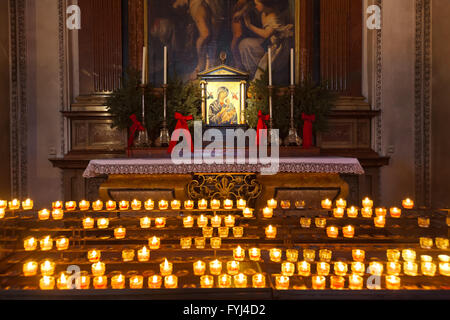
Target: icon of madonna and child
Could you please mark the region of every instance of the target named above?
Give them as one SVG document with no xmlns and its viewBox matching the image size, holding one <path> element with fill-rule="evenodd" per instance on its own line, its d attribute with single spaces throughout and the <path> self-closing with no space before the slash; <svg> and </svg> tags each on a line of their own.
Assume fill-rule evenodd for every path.
<svg viewBox="0 0 450 320">
<path fill-rule="evenodd" d="M 238 125 L 238 114 L 234 105 L 232 101 L 230 101 L 230 91 L 226 86 L 220 86 L 217 90 L 217 98 L 209 105 L 208 114 L 209 125 L 213 126 L 217 126 Z M 235 94 L 231 93 L 233 97 L 232 100 L 235 99 L 239 101 Z M 210 98 L 215 99 L 211 95 Z"/>
</svg>

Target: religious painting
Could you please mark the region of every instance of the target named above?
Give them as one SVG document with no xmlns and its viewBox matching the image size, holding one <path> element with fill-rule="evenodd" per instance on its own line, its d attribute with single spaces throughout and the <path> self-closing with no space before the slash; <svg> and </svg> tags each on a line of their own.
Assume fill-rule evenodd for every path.
<svg viewBox="0 0 450 320">
<path fill-rule="evenodd" d="M 206 91 L 207 95 L 207 124 L 211 126 L 227 126 L 238 125 L 240 122 L 240 103 L 241 99 L 240 94 L 240 86 L 239 82 L 212 82 L 208 84 Z"/>
<path fill-rule="evenodd" d="M 167 45 L 169 56 L 169 75 L 178 77 L 185 81 L 197 79 L 198 73 L 212 68 L 221 64 L 220 53 L 226 53 L 226 64 L 235 68 L 249 73 L 250 81 L 260 77 L 267 68 L 267 53 L 269 46 L 273 53 L 272 59 L 273 79 L 275 85 L 289 85 L 289 78 L 290 48 L 295 47 L 295 0 L 149 0 L 149 80 L 156 85 L 163 83 L 163 47 Z"/>
</svg>

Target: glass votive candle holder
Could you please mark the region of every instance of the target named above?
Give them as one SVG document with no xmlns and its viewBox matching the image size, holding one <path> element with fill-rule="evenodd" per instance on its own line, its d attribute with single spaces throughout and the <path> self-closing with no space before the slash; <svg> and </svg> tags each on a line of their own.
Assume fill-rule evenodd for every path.
<svg viewBox="0 0 450 320">
<path fill-rule="evenodd" d="M 321 205 L 322 209 L 330 210 L 332 207 L 332 201 L 330 199 L 326 199 L 321 201 Z"/>
<path fill-rule="evenodd" d="M 123 274 L 119 273 L 114 275 L 111 277 L 111 285 L 112 289 L 124 289 L 125 287 L 125 277 Z"/>
<path fill-rule="evenodd" d="M 54 290 L 55 286 L 55 278 L 51 276 L 44 276 L 40 279 L 39 283 L 40 289 L 43 290 Z"/>
<path fill-rule="evenodd" d="M 46 259 L 48 260 L 44 260 L 40 265 L 40 271 L 42 276 L 51 276 L 54 274 L 55 268 L 55 264 L 53 261 Z"/>
<path fill-rule="evenodd" d="M 368 271 L 371 275 L 378 276 L 382 276 L 384 268 L 383 264 L 381 262 L 375 261 L 371 261 L 369 265 Z"/>
<path fill-rule="evenodd" d="M 55 220 L 62 220 L 64 216 L 64 211 L 61 209 L 53 209 L 52 212 L 52 218 Z"/>
<path fill-rule="evenodd" d="M 204 199 L 202 199 L 198 201 L 198 209 L 201 210 L 206 210 L 208 205 L 208 201 Z"/>
<path fill-rule="evenodd" d="M 266 286 L 266 278 L 264 274 L 259 273 L 252 275 L 252 284 L 253 288 L 265 288 Z"/>
<path fill-rule="evenodd" d="M 317 228 L 325 228 L 327 223 L 327 222 L 326 218 L 315 218 L 315 224 Z"/>
<path fill-rule="evenodd" d="M 48 220 L 50 216 L 50 212 L 46 209 L 45 209 L 38 211 L 38 216 L 39 220 L 45 221 L 43 220 Z"/>
<path fill-rule="evenodd" d="M 402 266 L 399 262 L 395 262 L 391 261 L 392 262 L 387 262 L 386 267 L 386 272 L 388 275 L 392 275 L 396 276 L 400 275 L 401 271 L 401 266 Z"/>
<path fill-rule="evenodd" d="M 363 277 L 359 275 L 355 274 L 353 274 L 349 276 L 349 289 L 352 290 L 362 290 L 363 288 Z"/>
<path fill-rule="evenodd" d="M 352 252 L 352 257 L 354 261 L 360 262 L 364 262 L 365 258 L 365 251 L 360 249 L 353 249 Z"/>
<path fill-rule="evenodd" d="M 63 209 L 63 202 L 61 201 L 54 201 L 56 202 L 52 202 L 52 209 Z M 13 202 L 15 201 L 14 199 Z M 19 204 L 20 206 L 20 203 Z"/>
<path fill-rule="evenodd" d="M 316 253 L 315 250 L 311 249 L 304 249 L 303 252 L 303 259 L 308 262 L 314 262 L 315 260 Z"/>
<path fill-rule="evenodd" d="M 221 288 L 230 288 L 232 284 L 232 278 L 230 275 L 226 274 L 223 274 L 218 277 L 218 287 Z"/>
<path fill-rule="evenodd" d="M 171 202 L 171 206 L 172 210 L 179 210 L 181 207 L 181 202 L 178 200 L 172 200 Z"/>
<path fill-rule="evenodd" d="M 330 288 L 334 290 L 343 290 L 345 286 L 345 278 L 341 276 L 331 276 L 330 279 Z"/>
<path fill-rule="evenodd" d="M 209 275 L 205 275 L 200 277 L 200 284 L 201 288 L 213 288 L 214 286 L 214 277 Z"/>
<path fill-rule="evenodd" d="M 435 263 L 431 262 L 421 262 L 421 271 L 424 276 L 428 276 L 432 277 L 435 276 L 437 269 L 437 267 Z"/>
<path fill-rule="evenodd" d="M 87 254 L 87 259 L 88 257 L 89 262 L 94 263 L 99 262 L 101 257 L 101 251 L 93 249 L 91 250 L 89 250 Z"/>
<path fill-rule="evenodd" d="M 178 277 L 174 275 L 169 275 L 164 277 L 164 285 L 166 289 L 176 289 L 178 286 Z"/>
<path fill-rule="evenodd" d="M 194 201 L 190 200 L 186 200 L 185 202 L 184 200 L 184 208 L 187 210 L 193 210 L 194 208 Z"/>
<path fill-rule="evenodd" d="M 37 274 L 38 268 L 38 263 L 35 261 L 28 261 L 23 264 L 23 273 L 25 277 L 29 277 L 34 276 Z"/>
<path fill-rule="evenodd" d="M 219 249 L 221 248 L 222 240 L 220 237 L 211 237 L 210 240 L 210 244 L 212 249 Z"/>
<path fill-rule="evenodd" d="M 365 207 L 361 209 L 361 214 L 363 218 L 371 218 L 373 214 L 373 212 L 372 208 L 366 207 Z"/>
<path fill-rule="evenodd" d="M 370 198 L 366 197 L 366 198 L 362 200 L 362 204 L 363 208 L 373 208 L 373 202 Z"/>
<path fill-rule="evenodd" d="M 278 290 L 287 290 L 289 289 L 290 279 L 288 276 L 281 275 L 277 275 L 275 276 L 276 288 Z"/>
<path fill-rule="evenodd" d="M 306 277 L 309 277 L 311 273 L 311 266 L 309 262 L 305 261 L 300 261 L 302 262 L 298 262 L 297 265 L 298 275 Z"/>
<path fill-rule="evenodd" d="M 267 201 L 267 207 L 272 209 L 276 209 L 278 205 L 278 204 L 277 200 L 273 199 L 271 199 Z"/>
<path fill-rule="evenodd" d="M 333 216 L 336 218 L 343 218 L 345 213 L 345 209 L 340 207 L 336 208 L 334 208 L 333 211 Z"/>
<path fill-rule="evenodd" d="M 95 289 L 106 289 L 108 284 L 108 280 L 107 276 L 95 276 L 93 280 L 93 284 Z"/>
<path fill-rule="evenodd" d="M 165 228 L 166 224 L 166 218 L 164 217 L 159 217 L 155 219 L 155 227 L 159 229 L 164 228 Z"/>
<path fill-rule="evenodd" d="M 281 208 L 285 210 L 290 209 L 291 205 L 291 202 L 288 200 L 281 200 L 280 205 Z"/>
<path fill-rule="evenodd" d="M 400 250 L 394 249 L 387 249 L 386 256 L 387 254 L 387 260 L 390 262 L 395 262 L 399 261 L 401 254 Z"/>
<path fill-rule="evenodd" d="M 138 250 L 138 261 L 141 262 L 146 262 L 150 260 L 150 250 L 146 247 L 148 246 L 143 246 L 142 248 Z"/>
<path fill-rule="evenodd" d="M 375 209 L 375 213 L 377 217 L 381 216 L 386 217 L 387 213 L 387 209 L 385 208 L 380 207 Z"/>
<path fill-rule="evenodd" d="M 422 228 L 428 228 L 430 225 L 430 219 L 427 217 L 418 217 L 418 226 Z"/>
<path fill-rule="evenodd" d="M 233 280 L 234 278 L 234 284 L 235 288 L 247 288 L 247 277 L 245 274 L 241 273 L 234 275 Z"/>
<path fill-rule="evenodd" d="M 143 288 L 143 284 L 144 280 L 143 276 L 139 275 L 134 275 L 130 277 L 129 281 L 129 285 L 130 289 L 141 289 Z"/>
<path fill-rule="evenodd" d="M 33 251 L 37 249 L 37 247 L 38 241 L 33 237 L 28 237 L 24 239 L 24 250 L 27 251 Z"/>
<path fill-rule="evenodd" d="M 154 210 L 154 208 L 155 204 L 153 200 L 149 199 L 148 200 L 144 202 L 144 206 L 145 210 L 149 211 Z"/>
<path fill-rule="evenodd" d="M 353 238 L 355 233 L 355 230 L 354 226 L 350 225 L 348 225 L 342 228 L 343 236 L 346 238 Z"/>
<path fill-rule="evenodd" d="M 258 248 L 253 248 L 249 249 L 249 257 L 251 261 L 259 261 L 261 257 L 261 250 Z"/>
<path fill-rule="evenodd" d="M 238 199 L 236 205 L 237 203 L 237 209 L 241 210 L 245 209 L 247 205 L 247 201 L 243 199 Z"/>
<path fill-rule="evenodd" d="M 240 267 L 239 261 L 228 261 L 227 264 L 227 273 L 231 275 L 237 275 L 239 272 L 239 265 Z"/>
<path fill-rule="evenodd" d="M 231 215 L 227 215 L 229 216 L 226 216 L 224 220 L 226 228 L 227 227 L 234 227 L 235 225 L 235 217 Z"/>
<path fill-rule="evenodd" d="M 97 221 L 97 227 L 100 229 L 105 229 L 109 227 L 109 219 L 107 218 L 99 218 Z"/>
<path fill-rule="evenodd" d="M 450 256 L 448 255 L 440 254 L 442 255 L 438 255 L 438 258 L 440 262 L 450 262 Z"/>
<path fill-rule="evenodd" d="M 339 231 L 338 227 L 334 226 L 329 226 L 328 228 L 327 226 L 326 233 L 327 231 L 327 236 L 330 238 L 337 238 L 339 233 Z"/>
<path fill-rule="evenodd" d="M 116 210 L 116 202 L 111 200 L 110 200 L 106 202 L 106 210 L 108 211 L 112 211 Z"/>
<path fill-rule="evenodd" d="M 378 216 L 374 218 L 374 226 L 377 228 L 384 228 L 386 223 L 386 219 L 385 216 Z"/>
<path fill-rule="evenodd" d="M 182 237 L 180 240 L 180 245 L 182 249 L 190 249 L 192 245 L 192 238 L 188 237 Z"/>
<path fill-rule="evenodd" d="M 281 266 L 281 274 L 285 276 L 293 276 L 295 272 L 295 264 L 291 262 L 283 262 Z"/>
<path fill-rule="evenodd" d="M 203 237 L 207 238 L 211 238 L 213 235 L 213 231 L 214 231 L 213 227 L 203 227 L 202 230 Z"/>
<path fill-rule="evenodd" d="M 316 266 L 317 271 L 316 269 L 318 275 L 321 276 L 328 276 L 330 271 L 330 264 L 326 262 L 318 262 Z"/>
<path fill-rule="evenodd" d="M 229 210 L 233 209 L 233 201 L 229 199 L 225 199 L 227 200 L 224 200 L 224 208 L 225 210 Z"/>
<path fill-rule="evenodd" d="M 134 260 L 135 256 L 135 251 L 132 249 L 125 249 L 123 250 L 122 251 L 122 258 L 123 262 L 130 262 Z"/>
<path fill-rule="evenodd" d="M 397 207 L 391 207 L 390 210 L 390 216 L 393 218 L 399 218 L 401 217 L 401 213 L 402 213 L 401 209 Z"/>
<path fill-rule="evenodd" d="M 4 218 L 6 213 L 5 209 L 0 208 L 0 219 L 3 219 Z"/>
<path fill-rule="evenodd" d="M 87 217 L 83 219 L 82 224 L 84 229 L 93 229 L 95 224 L 95 220 L 94 219 L 90 217 Z"/>
<path fill-rule="evenodd" d="M 238 248 L 233 249 L 233 254 L 234 260 L 239 261 L 244 261 L 245 259 L 245 250 L 240 246 L 236 247 Z"/>
<path fill-rule="evenodd" d="M 219 237 L 223 238 L 227 238 L 229 235 L 229 227 L 219 227 L 218 229 L 218 233 Z"/>
<path fill-rule="evenodd" d="M 414 207 L 414 201 L 408 198 L 402 201 L 402 206 L 406 209 L 413 209 Z"/>
<path fill-rule="evenodd" d="M 355 218 L 358 217 L 358 208 L 357 208 L 353 206 L 349 208 L 347 208 L 347 217 L 351 218 Z"/>
<path fill-rule="evenodd" d="M 159 210 L 167 210 L 169 208 L 169 204 L 168 201 L 164 200 L 160 200 L 158 203 L 158 206 Z"/>
<path fill-rule="evenodd" d="M 129 208 L 129 201 L 128 201 L 123 200 L 119 202 L 119 210 L 124 211 L 128 210 Z"/>
<path fill-rule="evenodd" d="M 136 199 L 135 199 L 131 202 L 131 206 L 132 210 L 136 211 L 141 210 L 142 206 L 142 202 Z"/>
<path fill-rule="evenodd" d="M 198 249 L 204 249 L 206 245 L 206 238 L 204 237 L 195 237 L 194 242 L 195 240 L 195 247 Z"/>
<path fill-rule="evenodd" d="M 8 202 L 8 206 L 10 210 L 19 210 L 20 208 L 21 203 L 20 202 L 18 199 L 13 199 L 13 200 Z M 62 202 L 61 205 L 62 207 Z"/>
<path fill-rule="evenodd" d="M 0 200 L 0 209 L 6 210 L 8 206 L 8 202 L 5 200 Z"/>
<path fill-rule="evenodd" d="M 119 227 L 114 229 L 114 235 L 116 239 L 124 239 L 126 236 L 126 228 L 122 227 Z"/>
<path fill-rule="evenodd" d="M 444 276 L 450 276 L 450 263 L 448 262 L 441 262 L 443 261 L 439 262 L 439 273 Z"/>
<path fill-rule="evenodd" d="M 143 229 L 149 229 L 151 226 L 151 218 L 150 218 L 147 216 L 140 218 L 140 227 Z"/>
<path fill-rule="evenodd" d="M 334 271 L 335 275 L 340 276 L 344 276 L 347 274 L 348 270 L 348 264 L 344 262 L 339 261 L 334 264 Z"/>
<path fill-rule="evenodd" d="M 399 290 L 401 286 L 401 281 L 400 277 L 392 275 L 389 275 L 385 277 L 386 288 L 389 290 Z"/>
<path fill-rule="evenodd" d="M 155 236 L 154 236 L 150 238 L 149 237 L 148 242 L 149 248 L 152 250 L 156 250 L 160 248 L 160 238 Z"/>
<path fill-rule="evenodd" d="M 253 209 L 249 208 L 247 208 L 247 207 L 243 209 L 243 217 L 246 218 L 252 218 L 253 216 Z"/>
<path fill-rule="evenodd" d="M 292 262 L 296 262 L 298 261 L 298 257 L 299 253 L 298 250 L 294 249 L 287 249 L 286 252 L 286 257 L 287 261 Z"/>
<path fill-rule="evenodd" d="M 239 226 L 240 227 L 233 227 L 233 236 L 236 238 L 242 238 L 244 233 L 244 228 Z"/>
<path fill-rule="evenodd" d="M 433 239 L 428 237 L 420 237 L 419 241 L 420 243 L 420 247 L 423 249 L 431 249 L 433 246 Z"/>
<path fill-rule="evenodd" d="M 269 251 L 270 260 L 273 262 L 281 262 L 282 256 L 282 251 L 281 249 L 273 248 Z"/>
<path fill-rule="evenodd" d="M 69 247 L 69 239 L 67 237 L 61 236 L 56 239 L 56 247 L 58 251 L 63 251 L 68 249 Z"/>
<path fill-rule="evenodd" d="M 267 219 L 271 219 L 273 216 L 273 209 L 268 207 L 265 207 L 263 210 L 263 218 Z"/>
<path fill-rule="evenodd" d="M 206 263 L 200 260 L 193 263 L 193 269 L 194 275 L 199 276 L 204 275 L 206 271 Z"/>
<path fill-rule="evenodd" d="M 409 262 L 404 262 L 403 267 L 403 271 L 405 275 L 412 276 L 417 276 L 418 270 L 418 265 L 417 263 L 408 261 Z"/>
<path fill-rule="evenodd" d="M 303 200 L 298 200 L 300 201 L 295 201 L 295 203 L 294 204 L 296 209 L 305 209 L 306 205 L 306 202 Z"/>
<path fill-rule="evenodd" d="M 101 211 L 103 208 L 103 202 L 100 200 L 98 200 L 92 203 L 92 207 L 94 211 Z"/>
<path fill-rule="evenodd" d="M 197 219 L 197 224 L 199 228 L 204 228 L 208 226 L 208 217 L 203 215 L 200 215 Z"/>
<path fill-rule="evenodd" d="M 443 250 L 447 250 L 449 247 L 449 240 L 448 238 L 444 238 L 439 237 L 435 238 L 436 247 L 439 249 Z"/>
<path fill-rule="evenodd" d="M 265 230 L 265 234 L 267 239 L 275 239 L 277 234 L 277 228 L 272 226 L 273 225 L 269 225 Z"/>
<path fill-rule="evenodd" d="M 322 249 L 320 250 L 319 251 L 319 257 L 320 261 L 325 262 L 330 262 L 332 257 L 332 251 L 328 249 Z"/>
<path fill-rule="evenodd" d="M 402 251 L 402 256 L 404 260 L 405 261 L 414 262 L 416 259 L 416 251 L 412 249 L 405 249 L 403 250 Z"/>
<path fill-rule="evenodd" d="M 215 228 L 219 228 L 221 226 L 222 222 L 222 217 L 218 215 L 214 215 L 211 219 L 211 226 Z"/>
<path fill-rule="evenodd" d="M 315 290 L 324 290 L 326 287 L 326 277 L 324 276 L 318 275 L 312 277 L 312 289 Z"/>
<path fill-rule="evenodd" d="M 163 276 L 167 276 L 172 274 L 173 272 L 173 265 L 174 264 L 170 263 L 166 258 L 163 263 L 160 264 L 160 274 Z"/>
<path fill-rule="evenodd" d="M 52 250 L 53 246 L 53 239 L 49 236 L 44 236 L 40 241 L 40 249 L 43 251 L 48 251 Z"/>
<path fill-rule="evenodd" d="M 211 209 L 215 210 L 219 210 L 221 205 L 221 204 L 220 200 L 214 199 L 210 201 L 212 202 L 210 203 Z"/>
<path fill-rule="evenodd" d="M 341 198 L 336 201 L 336 206 L 337 208 L 341 208 L 345 209 L 347 205 L 347 201 Z"/>
<path fill-rule="evenodd" d="M 210 261 L 209 264 L 210 273 L 213 275 L 220 275 L 222 271 L 222 263 L 220 260 L 216 259 L 217 260 Z"/>
<path fill-rule="evenodd" d="M 311 224 L 311 218 L 303 217 L 301 217 L 300 220 L 300 224 L 302 228 L 310 228 Z"/>
<path fill-rule="evenodd" d="M 79 283 L 79 289 L 84 290 L 88 290 L 90 287 L 90 276 L 88 272 L 86 271 L 82 271 L 80 272 Z"/>
<path fill-rule="evenodd" d="M 162 285 L 162 277 L 159 275 L 153 275 L 148 278 L 148 287 L 151 289 L 160 289 Z"/>
<path fill-rule="evenodd" d="M 352 262 L 351 267 L 352 273 L 358 275 L 363 276 L 365 272 L 365 264 L 363 262 L 359 262 L 356 261 Z"/>
</svg>

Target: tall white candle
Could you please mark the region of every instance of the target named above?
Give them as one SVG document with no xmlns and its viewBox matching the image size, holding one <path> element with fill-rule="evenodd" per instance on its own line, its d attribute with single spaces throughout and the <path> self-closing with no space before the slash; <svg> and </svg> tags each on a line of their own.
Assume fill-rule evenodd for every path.
<svg viewBox="0 0 450 320">
<path fill-rule="evenodd" d="M 272 86 L 272 55 L 271 48 L 269 48 L 268 51 L 268 64 L 269 80 L 269 86 Z"/>
<path fill-rule="evenodd" d="M 291 81 L 291 82 L 292 87 L 295 83 L 294 76 L 294 50 L 295 49 L 291 48 L 291 79 L 290 77 Z"/>
<path fill-rule="evenodd" d="M 146 72 L 147 54 L 147 47 L 144 46 L 143 49 L 143 53 L 142 70 L 142 84 L 146 84 Z"/>
<path fill-rule="evenodd" d="M 167 60 L 167 46 L 164 46 L 164 84 L 167 84 L 167 69 L 168 65 Z"/>
</svg>

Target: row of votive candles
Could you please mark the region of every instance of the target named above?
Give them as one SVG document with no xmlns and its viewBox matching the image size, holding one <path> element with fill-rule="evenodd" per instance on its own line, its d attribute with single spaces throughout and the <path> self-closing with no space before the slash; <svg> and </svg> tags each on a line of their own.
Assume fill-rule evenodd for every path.
<svg viewBox="0 0 450 320">
<path fill-rule="evenodd" d="M 413 209 L 414 207 L 414 201 L 408 198 L 402 201 L 402 207 L 405 209 Z M 327 209 L 328 210 L 332 209 L 332 205 L 333 205 L 332 201 L 330 199 L 326 199 L 321 201 L 321 205 L 323 209 Z M 362 200 L 362 208 L 373 208 L 373 202 L 374 201 L 367 197 L 366 198 Z M 347 206 L 347 201 L 341 198 L 335 202 L 337 208 L 345 209 Z M 401 209 L 395 207 L 391 208 L 390 213 L 396 215 L 401 213 L 397 212 Z"/>
</svg>

